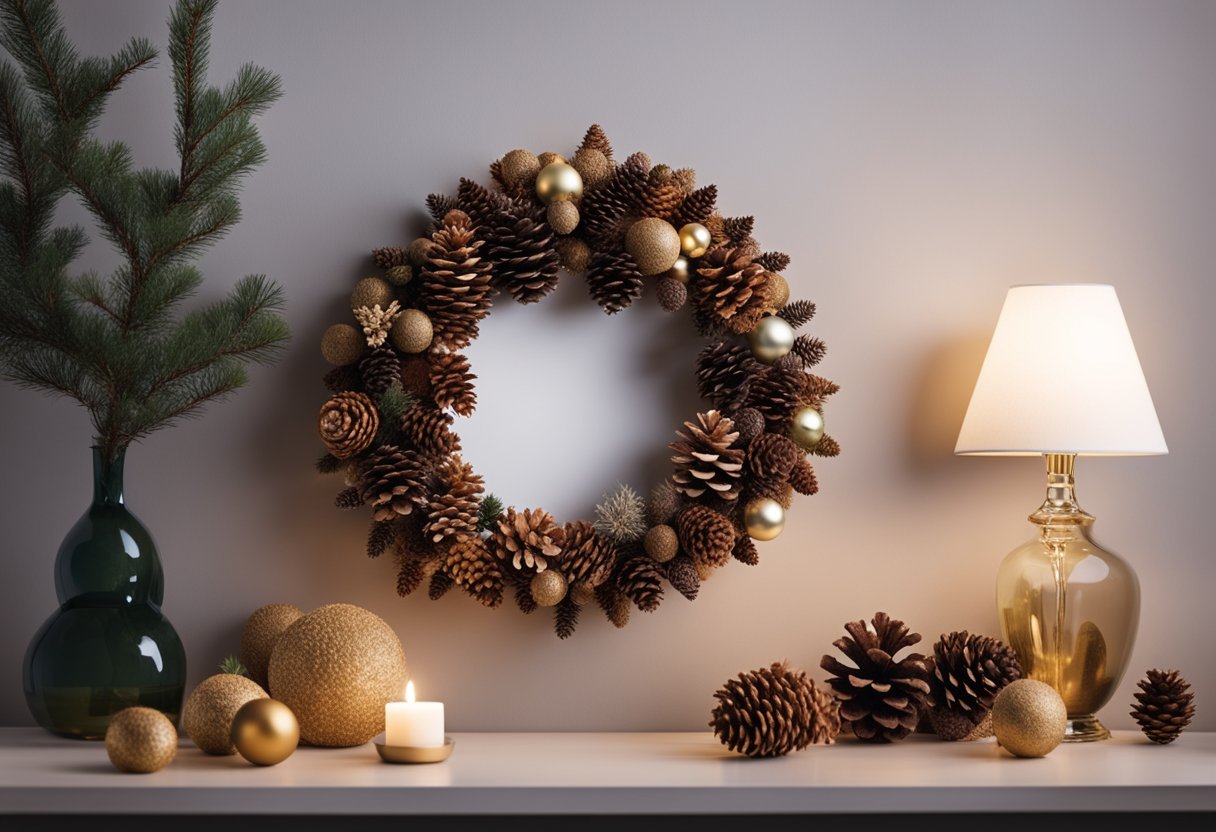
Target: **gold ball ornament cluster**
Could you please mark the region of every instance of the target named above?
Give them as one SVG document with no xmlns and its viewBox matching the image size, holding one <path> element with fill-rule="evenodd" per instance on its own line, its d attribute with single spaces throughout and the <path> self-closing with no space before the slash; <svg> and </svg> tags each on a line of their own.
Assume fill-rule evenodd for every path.
<svg viewBox="0 0 1216 832">
<path fill-rule="evenodd" d="M 300 736 L 299 723 L 290 708 L 280 701 L 268 698 L 250 700 L 234 714 L 229 740 L 237 752 L 250 763 L 261 766 L 273 766 L 287 759 L 297 748 Z"/>
<path fill-rule="evenodd" d="M 643 218 L 632 224 L 626 234 L 625 247 L 636 263 L 639 271 L 644 276 L 652 276 L 668 271 L 681 256 L 680 237 L 672 225 L 664 220 L 657 218 Z"/>
<path fill-rule="evenodd" d="M 155 709 L 144 707 L 132 707 L 120 711 L 111 718 L 105 736 L 105 748 L 111 763 L 119 770 L 130 773 L 153 773 L 163 768 L 175 758 L 178 742 L 177 732 L 171 721 L 163 714 Z"/>
<path fill-rule="evenodd" d="M 537 195 L 543 203 L 548 204 L 579 199 L 583 194 L 583 180 L 577 169 L 566 162 L 554 162 L 541 169 L 537 175 L 535 185 Z"/>
<path fill-rule="evenodd" d="M 763 541 L 771 541 L 780 535 L 784 529 L 785 521 L 785 510 L 777 500 L 770 498 L 757 498 L 746 505 L 744 512 L 744 522 L 747 535 L 753 539 Z"/>
<path fill-rule="evenodd" d="M 791 422 L 790 431 L 790 438 L 801 448 L 806 451 L 812 451 L 816 448 L 823 437 L 825 428 L 824 419 L 820 411 L 810 407 L 804 407 L 795 412 Z"/>
<path fill-rule="evenodd" d="M 182 712 L 182 725 L 188 736 L 205 753 L 215 755 L 230 755 L 236 752 L 230 740 L 231 729 L 234 717 L 241 707 L 252 700 L 268 698 L 266 691 L 252 679 L 235 673 L 220 673 L 209 677 L 198 684 L 185 702 Z"/>
<path fill-rule="evenodd" d="M 556 569 L 546 569 L 545 571 L 537 573 L 530 582 L 531 595 L 538 605 L 542 607 L 553 607 L 560 603 L 566 596 L 568 587 L 566 578 Z"/>
<path fill-rule="evenodd" d="M 787 321 L 775 314 L 762 318 L 748 335 L 751 352 L 760 361 L 769 365 L 773 364 L 790 352 L 794 345 L 795 337 L 793 329 Z"/>
<path fill-rule="evenodd" d="M 1067 722 L 1067 709 L 1058 692 L 1048 684 L 1032 679 L 1019 679 L 1009 684 L 997 695 L 992 708 L 992 727 L 998 743 L 1007 751 L 1017 757 L 1042 757 L 1054 750 L 1064 738 Z"/>
<path fill-rule="evenodd" d="M 242 632 L 239 653 L 240 662 L 244 665 L 251 679 L 264 688 L 268 683 L 268 669 L 271 654 L 276 643 L 289 626 L 305 614 L 302 609 L 292 604 L 284 603 L 274 603 L 259 607 L 247 620 Z"/>
<path fill-rule="evenodd" d="M 699 258 L 705 255 L 712 243 L 711 233 L 707 227 L 699 223 L 687 223 L 678 231 L 681 251 L 684 256 L 690 258 Z"/>
</svg>

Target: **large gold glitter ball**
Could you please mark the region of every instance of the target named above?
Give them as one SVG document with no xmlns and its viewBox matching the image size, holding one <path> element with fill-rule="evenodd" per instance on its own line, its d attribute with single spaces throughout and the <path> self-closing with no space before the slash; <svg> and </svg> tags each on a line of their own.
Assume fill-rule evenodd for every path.
<svg viewBox="0 0 1216 832">
<path fill-rule="evenodd" d="M 559 235 L 567 235 L 573 232 L 580 222 L 580 215 L 577 206 L 571 201 L 551 202 L 547 209 L 547 220 L 551 228 Z"/>
<path fill-rule="evenodd" d="M 322 336 L 321 345 L 322 355 L 328 363 L 337 366 L 346 366 L 359 360 L 367 348 L 366 338 L 359 329 L 350 324 L 340 323 L 328 327 Z"/>
<path fill-rule="evenodd" d="M 1004 687 L 994 701 L 992 709 L 993 730 L 1000 745 L 1011 754 L 1020 757 L 1042 757 L 1054 750 L 1064 738 L 1067 722 L 1067 709 L 1059 693 L 1048 684 L 1032 679 L 1019 679 Z"/>
<path fill-rule="evenodd" d="M 789 302 L 790 294 L 790 288 L 788 283 L 782 275 L 770 272 L 768 274 L 768 286 L 769 304 L 772 309 L 779 310 Z"/>
<path fill-rule="evenodd" d="M 302 609 L 292 604 L 284 603 L 272 603 L 259 608 L 249 618 L 244 627 L 240 641 L 239 656 L 241 662 L 246 668 L 251 679 L 264 687 L 267 683 L 267 676 L 270 657 L 276 643 L 289 626 L 305 614 Z"/>
<path fill-rule="evenodd" d="M 679 234 L 671 224 L 659 218 L 643 218 L 632 224 L 626 234 L 625 247 L 636 263 L 641 275 L 658 275 L 671 269 L 681 254 Z"/>
<path fill-rule="evenodd" d="M 500 171 L 503 179 L 508 186 L 516 187 L 527 184 L 535 178 L 542 167 L 540 160 L 535 154 L 525 149 L 515 149 L 504 155 L 500 162 Z"/>
<path fill-rule="evenodd" d="M 350 300 L 352 309 L 358 309 L 362 307 L 373 307 L 378 305 L 382 308 L 387 308 L 394 298 L 394 289 L 388 281 L 378 277 L 369 277 L 360 280 L 353 289 Z"/>
<path fill-rule="evenodd" d="M 678 552 L 679 545 L 677 533 L 670 525 L 660 524 L 651 527 L 646 533 L 643 540 L 643 545 L 646 552 L 653 560 L 659 563 L 665 563 L 673 559 Z"/>
<path fill-rule="evenodd" d="M 687 257 L 696 258 L 702 257 L 707 251 L 712 242 L 712 237 L 710 231 L 705 225 L 698 223 L 688 223 L 681 227 L 679 231 L 680 244 L 682 253 Z"/>
<path fill-rule="evenodd" d="M 744 523 L 747 534 L 755 540 L 766 541 L 774 539 L 783 532 L 785 520 L 785 511 L 779 502 L 770 498 L 758 498 L 748 503 L 744 510 Z"/>
<path fill-rule="evenodd" d="M 567 582 L 565 577 L 558 571 L 554 569 L 547 569 L 543 572 L 538 573 L 531 579 L 530 590 L 533 598 L 540 607 L 550 607 L 555 606 L 563 600 L 567 592 Z"/>
<path fill-rule="evenodd" d="M 175 758 L 178 742 L 178 734 L 173 724 L 162 712 L 146 707 L 132 707 L 120 711 L 111 718 L 105 736 L 105 747 L 111 763 L 121 771 L 132 773 L 152 773 L 168 765 Z"/>
<path fill-rule="evenodd" d="M 182 712 L 182 726 L 192 741 L 205 753 L 216 755 L 231 755 L 236 751 L 230 740 L 233 719 L 242 706 L 252 700 L 266 698 L 267 694 L 261 686 L 246 676 L 230 673 L 220 673 L 203 680 L 191 693 L 184 704 Z"/>
<path fill-rule="evenodd" d="M 245 760 L 256 765 L 273 766 L 288 758 L 297 748 L 300 736 L 299 724 L 291 709 L 283 703 L 274 699 L 264 698 L 250 701 L 240 708 L 234 717 L 230 735 L 230 742 Z"/>
<path fill-rule="evenodd" d="M 824 418 L 819 411 L 811 407 L 804 407 L 795 412 L 791 421 L 789 436 L 799 447 L 808 452 L 813 451 L 823 437 L 825 428 Z"/>
<path fill-rule="evenodd" d="M 760 319 L 756 326 L 747 334 L 752 354 L 761 362 L 771 365 L 790 352 L 794 344 L 795 334 L 789 323 L 779 316 L 771 315 Z"/>
<path fill-rule="evenodd" d="M 421 310 L 410 308 L 403 311 L 396 317 L 390 330 L 390 339 L 395 347 L 402 352 L 412 354 L 421 353 L 430 347 L 433 339 L 433 326 L 429 317 Z"/>
<path fill-rule="evenodd" d="M 385 703 L 400 699 L 406 683 L 406 658 L 400 642 L 390 626 L 372 612 L 350 604 L 334 604 L 321 607 L 293 623 L 276 643 L 269 665 L 269 687 L 271 696 L 287 705 L 299 720 L 301 740 L 312 745 L 338 747 L 362 745 L 385 728 Z"/>
<path fill-rule="evenodd" d="M 537 175 L 535 186 L 538 197 L 545 203 L 574 200 L 581 197 L 583 193 L 583 180 L 578 171 L 570 164 L 563 162 L 554 162 L 542 168 Z"/>
</svg>

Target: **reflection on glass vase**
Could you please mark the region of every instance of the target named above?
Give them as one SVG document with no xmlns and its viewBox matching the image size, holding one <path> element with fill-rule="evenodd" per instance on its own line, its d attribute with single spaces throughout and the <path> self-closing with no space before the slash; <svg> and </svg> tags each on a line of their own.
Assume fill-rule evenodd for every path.
<svg viewBox="0 0 1216 832">
<path fill-rule="evenodd" d="M 55 584 L 60 607 L 38 630 L 25 655 L 23 682 L 27 703 L 38 724 L 59 735 L 88 739 L 103 739 L 111 715 L 129 706 L 142 705 L 160 710 L 176 723 L 184 694 L 186 659 L 180 639 L 160 609 L 164 590 L 163 571 L 149 532 L 125 507 L 123 496 L 124 449 L 110 461 L 95 447 L 93 453 L 94 501 L 62 542 L 55 563 Z"/>
<path fill-rule="evenodd" d="M 1062 695 L 1069 716 L 1065 741 L 1089 741 L 1109 738 L 1109 731 L 1097 720 L 1096 713 L 1110 700 L 1129 662 L 1138 626 L 1140 595 L 1137 577 L 1127 562 L 1096 544 L 1089 535 L 1094 518 L 1081 510 L 1075 500 L 1073 470 L 1075 455 L 1048 454 L 1048 499 L 1029 519 L 1040 528 L 1038 536 L 1007 555 L 998 571 L 997 600 L 1004 638 L 1016 651 L 1026 676 L 1051 684 Z"/>
</svg>

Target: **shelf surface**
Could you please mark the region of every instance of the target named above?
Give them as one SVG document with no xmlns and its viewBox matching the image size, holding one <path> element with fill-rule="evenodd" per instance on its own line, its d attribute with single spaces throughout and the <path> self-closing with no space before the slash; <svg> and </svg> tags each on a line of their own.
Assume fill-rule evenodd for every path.
<svg viewBox="0 0 1216 832">
<path fill-rule="evenodd" d="M 1008 756 L 991 740 L 957 744 L 919 736 L 895 745 L 875 746 L 848 740 L 770 760 L 750 760 L 730 754 L 707 733 L 564 734 L 456 733 L 454 754 L 445 763 L 412 766 L 382 764 L 372 744 L 348 749 L 300 748 L 289 760 L 272 768 L 255 768 L 238 757 L 209 757 L 184 740 L 174 763 L 151 776 L 122 774 L 110 767 L 103 744 L 62 739 L 33 728 L 0 728 L 0 814 L 110 813 L 300 815 L 630 814 L 1047 811 L 1216 811 L 1216 733 L 1188 733 L 1170 746 L 1153 746 L 1135 732 L 1118 732 L 1110 742 L 1062 746 L 1045 759 L 1021 760 Z"/>
</svg>

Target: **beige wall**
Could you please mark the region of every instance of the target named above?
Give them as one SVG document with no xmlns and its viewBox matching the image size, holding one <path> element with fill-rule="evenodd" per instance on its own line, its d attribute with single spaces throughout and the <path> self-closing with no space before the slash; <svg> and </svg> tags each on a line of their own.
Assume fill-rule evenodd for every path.
<svg viewBox="0 0 1216 832">
<path fill-rule="evenodd" d="M 1098 535 L 1140 570 L 1145 608 L 1132 668 L 1181 667 L 1202 695 L 1216 689 L 1208 621 L 1216 566 L 1209 542 L 1213 468 L 1212 265 L 1216 260 L 1216 112 L 1214 104 L 1216 5 L 1194 2 L 865 3 L 229 3 L 219 11 L 211 67 L 220 80 L 249 59 L 282 73 L 288 95 L 263 122 L 271 160 L 247 184 L 244 223 L 204 260 L 210 295 L 247 272 L 266 272 L 286 284 L 296 339 L 285 361 L 203 420 L 160 435 L 129 453 L 128 500 L 156 535 L 167 572 L 166 610 L 187 642 L 195 681 L 235 647 L 244 616 L 264 602 L 358 602 L 388 619 L 401 635 L 422 695 L 447 700 L 451 729 L 696 729 L 705 724 L 715 686 L 734 672 L 784 658 L 813 671 L 843 622 L 886 609 L 932 639 L 949 628 L 995 631 L 992 580 L 1001 556 L 1030 533 L 1024 518 L 1042 496 L 1036 461 L 952 458 L 953 438 L 1006 287 L 1014 282 L 1105 281 L 1117 286 L 1172 452 L 1167 458 L 1091 460 L 1079 465 L 1082 503 L 1099 517 Z M 794 292 L 820 304 L 814 332 L 830 344 L 824 371 L 843 385 L 827 416 L 846 453 L 819 466 L 822 494 L 797 500 L 784 537 L 763 547 L 759 567 L 730 566 L 691 605 L 676 596 L 619 632 L 591 611 L 573 639 L 559 643 L 545 617 L 486 611 L 464 597 L 397 599 L 390 562 L 363 557 L 364 519 L 330 508 L 337 483 L 313 475 L 315 411 L 324 398 L 318 343 L 373 246 L 408 241 L 422 200 L 515 146 L 569 151 L 591 121 L 602 121 L 620 151 L 642 150 L 718 184 L 725 211 L 755 214 L 761 243 L 791 253 Z M 541 306 L 497 310 L 471 353 L 482 406 L 462 428 L 467 455 L 506 499 L 578 518 L 618 480 L 646 487 L 665 471 L 665 442 L 695 407 L 690 364 L 697 348 L 687 319 L 663 317 L 650 303 L 606 319 L 571 279 Z M 73 407 L 3 386 L 0 437 L 7 480 L 0 515 L 5 541 L 0 584 L 0 724 L 27 723 L 18 670 L 28 638 L 53 607 L 52 554 L 89 497 L 87 422 Z M 170 80 L 164 59 L 116 98 L 103 132 L 131 141 L 140 162 L 172 165 Z M 167 2 L 65 3 L 66 20 L 86 53 L 107 52 L 136 32 L 164 44 Z M 1104 718 L 1125 728 L 1133 680 L 1126 679 Z M 106 268 L 112 255 L 97 245 L 79 265 Z M 1200 700 L 1199 726 L 1216 730 L 1216 713 Z"/>
</svg>

